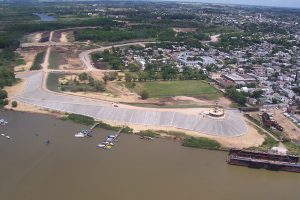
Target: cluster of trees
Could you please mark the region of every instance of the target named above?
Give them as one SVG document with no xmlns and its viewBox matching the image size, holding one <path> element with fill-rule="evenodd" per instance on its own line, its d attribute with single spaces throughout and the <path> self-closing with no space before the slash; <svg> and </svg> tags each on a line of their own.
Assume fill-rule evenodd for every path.
<svg viewBox="0 0 300 200">
<path fill-rule="evenodd" d="M 5 49 L 1 51 L 0 52 L 0 89 L 4 87 L 5 86 L 10 86 L 14 83 L 15 79 L 15 76 L 13 72 L 12 71 L 13 66 L 16 61 L 16 54 L 6 49 Z"/>
<path fill-rule="evenodd" d="M 65 83 L 61 83 L 61 85 L 60 86 L 62 91 L 66 91 L 67 90 L 73 92 L 83 91 L 87 91 L 102 92 L 106 90 L 106 88 L 104 82 L 100 80 L 96 80 L 90 76 L 86 73 L 82 73 L 78 75 L 78 80 L 76 76 L 73 80 L 69 80 L 69 81 Z"/>
<path fill-rule="evenodd" d="M 98 28 L 100 29 L 85 29 L 74 31 L 75 40 L 80 41 L 87 40 L 91 40 L 95 42 L 116 42 L 125 40 L 138 39 L 155 38 L 158 32 L 159 31 L 152 28 L 145 28 L 139 29 L 135 28 L 127 29 L 102 29 Z"/>
<path fill-rule="evenodd" d="M 167 80 L 203 80 L 207 78 L 207 75 L 200 69 L 195 69 L 188 67 L 184 67 L 182 71 L 183 72 L 179 72 L 178 68 L 172 65 L 165 65 L 161 67 L 157 65 L 153 64 L 147 64 L 144 71 L 130 72 L 125 73 L 125 82 L 146 81 Z"/>
<path fill-rule="evenodd" d="M 200 41 L 203 40 L 208 40 L 210 39 L 208 34 L 199 31 L 191 33 L 191 32 L 187 33 L 181 32 L 177 33 L 170 28 L 166 27 L 140 26 L 134 26 L 131 28 L 126 29 L 120 28 L 114 28 L 112 29 L 108 28 L 90 29 L 86 29 L 78 30 L 74 32 L 75 39 L 79 41 L 87 40 L 91 40 L 95 42 L 116 42 L 125 40 L 138 39 L 143 39 L 154 38 L 160 41 L 167 41 L 175 43 L 182 43 L 192 48 L 205 48 Z"/>
<path fill-rule="evenodd" d="M 105 50 L 105 51 L 97 53 L 92 54 L 92 60 L 94 63 L 101 62 L 105 62 L 109 64 L 109 68 L 113 69 L 114 70 L 122 70 L 124 69 L 124 65 L 122 59 L 121 60 L 121 55 L 116 52 L 112 52 L 111 54 L 108 50 Z"/>
<path fill-rule="evenodd" d="M 250 46 L 255 44 L 259 44 L 261 42 L 258 34 L 247 33 L 239 32 L 235 32 L 233 33 L 222 34 L 221 36 L 221 38 L 218 43 L 213 43 L 211 44 L 221 51 L 225 51 L 233 50 L 237 48 L 241 48 Z"/>
<path fill-rule="evenodd" d="M 0 107 L 2 107 L 6 105 L 8 105 L 8 100 L 7 99 L 8 95 L 6 91 L 1 89 L 0 92 Z"/>
<path fill-rule="evenodd" d="M 232 88 L 227 88 L 226 90 L 226 94 L 233 100 L 239 104 L 244 106 L 246 104 L 247 98 L 244 94 L 238 91 L 237 91 L 235 87 L 230 87 Z"/>
</svg>

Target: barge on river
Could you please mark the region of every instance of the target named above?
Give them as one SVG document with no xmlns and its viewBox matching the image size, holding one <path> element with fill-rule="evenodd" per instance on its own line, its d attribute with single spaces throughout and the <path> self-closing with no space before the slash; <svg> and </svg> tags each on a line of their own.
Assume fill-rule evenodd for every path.
<svg viewBox="0 0 300 200">
<path fill-rule="evenodd" d="M 240 149 L 231 149 L 227 157 L 227 163 L 232 165 L 247 166 L 245 167 L 256 168 L 264 168 L 270 170 L 279 171 L 283 171 L 296 172 L 300 173 L 300 168 L 299 157 L 294 155 L 287 155 L 271 152 L 254 151 L 250 150 Z"/>
</svg>

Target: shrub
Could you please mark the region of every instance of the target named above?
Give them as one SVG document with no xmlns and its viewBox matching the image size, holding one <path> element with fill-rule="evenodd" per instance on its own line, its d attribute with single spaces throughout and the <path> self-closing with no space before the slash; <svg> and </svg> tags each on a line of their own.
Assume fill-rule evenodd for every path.
<svg viewBox="0 0 300 200">
<path fill-rule="evenodd" d="M 79 74 L 79 78 L 81 81 L 86 80 L 88 80 L 88 76 L 87 73 L 83 72 L 84 73 Z"/>
<path fill-rule="evenodd" d="M 216 150 L 220 149 L 221 146 L 220 143 L 214 140 L 202 137 L 188 137 L 183 140 L 182 145 L 186 147 L 200 148 L 203 149 Z"/>
<path fill-rule="evenodd" d="M 140 94 L 141 98 L 144 100 L 149 98 L 149 93 L 145 90 L 143 90 Z"/>
<path fill-rule="evenodd" d="M 5 90 L 0 90 L 0 99 L 6 99 L 8 94 L 7 93 Z"/>
<path fill-rule="evenodd" d="M 0 107 L 5 107 L 3 106 L 8 105 L 8 100 L 6 99 L 0 99 Z"/>
<path fill-rule="evenodd" d="M 78 123 L 86 125 L 93 125 L 95 122 L 95 120 L 91 117 L 81 115 L 75 114 L 69 114 L 68 117 L 68 119 L 76 123 Z"/>
<path fill-rule="evenodd" d="M 12 107 L 14 107 L 14 108 L 18 106 L 18 103 L 16 101 L 12 101 L 11 105 L 12 103 Z"/>
<path fill-rule="evenodd" d="M 154 137 L 158 137 L 160 134 L 152 130 L 146 130 L 144 131 L 140 131 L 138 134 L 138 135 L 143 136 Z"/>
</svg>

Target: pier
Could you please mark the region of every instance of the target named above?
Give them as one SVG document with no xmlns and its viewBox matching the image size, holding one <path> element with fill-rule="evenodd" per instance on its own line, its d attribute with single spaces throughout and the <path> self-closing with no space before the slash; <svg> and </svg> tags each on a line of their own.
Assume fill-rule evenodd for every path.
<svg viewBox="0 0 300 200">
<path fill-rule="evenodd" d="M 86 137 L 89 136 L 91 137 L 90 133 L 91 133 L 96 126 L 99 125 L 99 122 L 96 122 L 95 124 L 88 129 L 83 131 L 78 132 L 80 133 L 75 134 L 75 137 L 80 138 Z"/>
<path fill-rule="evenodd" d="M 123 126 L 117 133 L 114 137 L 109 137 L 108 135 L 106 142 L 103 142 L 106 144 L 99 144 L 98 147 L 101 148 L 105 149 L 109 149 L 114 145 L 110 143 L 112 143 L 118 140 L 118 139 L 120 135 L 120 134 L 124 128 Z M 111 138 L 111 139 L 109 142 L 108 139 Z"/>
</svg>

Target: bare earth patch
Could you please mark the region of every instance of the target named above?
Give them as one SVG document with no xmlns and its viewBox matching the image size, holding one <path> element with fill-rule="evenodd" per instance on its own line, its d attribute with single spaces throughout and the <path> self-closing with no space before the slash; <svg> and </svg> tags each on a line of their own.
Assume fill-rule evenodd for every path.
<svg viewBox="0 0 300 200">
<path fill-rule="evenodd" d="M 26 64 L 24 65 L 20 65 L 15 67 L 14 69 L 16 72 L 21 71 L 26 71 L 30 69 L 34 60 L 36 55 L 38 52 L 34 50 L 22 50 L 18 51 L 18 52 L 24 60 Z"/>
<path fill-rule="evenodd" d="M 273 116 L 276 121 L 284 128 L 284 132 L 293 140 L 295 140 L 300 141 L 300 128 L 295 125 L 291 120 L 284 116 L 282 111 L 280 110 L 276 110 L 273 112 L 274 114 Z"/>
<path fill-rule="evenodd" d="M 68 41 L 68 36 L 67 38 L 68 34 L 67 32 L 62 32 L 61 35 L 60 42 L 65 43 L 69 42 Z"/>
</svg>

